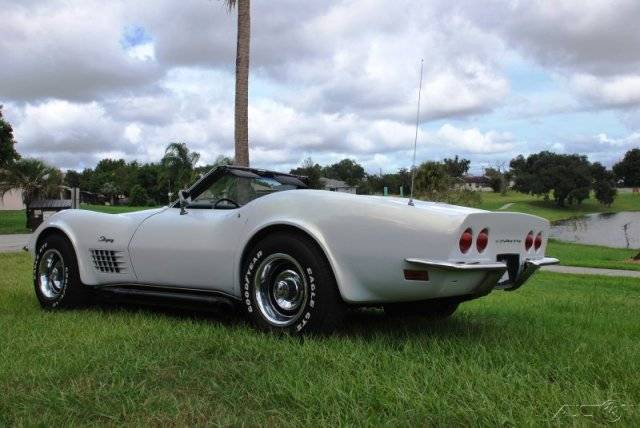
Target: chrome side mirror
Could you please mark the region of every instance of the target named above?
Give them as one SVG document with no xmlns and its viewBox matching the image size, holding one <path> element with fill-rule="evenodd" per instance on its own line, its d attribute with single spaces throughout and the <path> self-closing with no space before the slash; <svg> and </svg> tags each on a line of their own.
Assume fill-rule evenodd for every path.
<svg viewBox="0 0 640 428">
<path fill-rule="evenodd" d="M 181 215 L 187 214 L 188 213 L 186 209 L 186 207 L 190 204 L 191 200 L 191 198 L 188 191 L 186 190 L 180 190 L 178 193 L 179 198 L 180 214 Z"/>
</svg>

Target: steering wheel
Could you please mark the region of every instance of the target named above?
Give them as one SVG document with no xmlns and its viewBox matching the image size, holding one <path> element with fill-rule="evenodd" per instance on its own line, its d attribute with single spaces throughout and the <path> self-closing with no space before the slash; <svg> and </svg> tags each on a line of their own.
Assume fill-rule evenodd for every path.
<svg viewBox="0 0 640 428">
<path fill-rule="evenodd" d="M 213 206 L 214 209 L 218 208 L 218 204 L 222 202 L 225 202 L 233 205 L 234 207 L 232 208 L 239 208 L 240 206 L 239 204 L 231 199 L 227 198 L 221 198 L 216 201 Z"/>
</svg>

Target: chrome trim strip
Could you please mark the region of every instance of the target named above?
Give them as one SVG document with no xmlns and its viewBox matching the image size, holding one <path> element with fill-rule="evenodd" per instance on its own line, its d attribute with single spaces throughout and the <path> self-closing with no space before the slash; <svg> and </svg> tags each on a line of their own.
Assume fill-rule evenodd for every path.
<svg viewBox="0 0 640 428">
<path fill-rule="evenodd" d="M 450 262 L 429 260 L 425 259 L 408 258 L 404 260 L 408 263 L 415 264 L 441 270 L 464 271 L 505 271 L 507 267 L 506 263 L 502 262 L 482 263 L 456 263 Z"/>
<path fill-rule="evenodd" d="M 224 297 L 234 300 L 242 300 L 238 297 L 225 292 L 211 289 L 195 288 L 182 287 L 142 283 L 111 283 L 103 285 L 93 286 L 94 290 L 100 290 L 109 291 L 109 289 L 115 289 L 119 288 L 134 289 L 172 293 L 196 293 L 204 295 L 208 295 Z"/>
<path fill-rule="evenodd" d="M 532 260 L 526 260 L 524 264 L 529 263 L 538 267 L 546 266 L 551 265 L 558 265 L 560 261 L 556 258 L 546 257 L 542 259 Z"/>
</svg>

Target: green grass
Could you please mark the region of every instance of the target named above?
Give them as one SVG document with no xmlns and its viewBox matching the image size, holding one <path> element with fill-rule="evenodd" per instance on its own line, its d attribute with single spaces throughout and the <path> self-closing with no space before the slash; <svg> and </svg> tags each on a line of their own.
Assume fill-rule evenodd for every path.
<svg viewBox="0 0 640 428">
<path fill-rule="evenodd" d="M 617 195 L 614 204 L 610 207 L 606 207 L 597 202 L 593 197 L 585 201 L 580 205 L 567 206 L 563 208 L 557 207 L 552 200 L 548 201 L 533 196 L 511 191 L 505 195 L 489 192 L 482 193 L 482 203 L 479 208 L 490 210 L 496 210 L 509 203 L 515 203 L 503 211 L 521 212 L 541 216 L 551 221 L 564 219 L 581 216 L 588 213 L 607 212 L 636 211 L 640 211 L 640 195 L 628 193 L 621 193 Z"/>
<path fill-rule="evenodd" d="M 592 245 L 579 244 L 550 240 L 546 252 L 547 256 L 559 258 L 562 265 L 573 266 L 601 268 L 615 269 L 636 270 L 640 271 L 640 262 L 632 262 L 631 259 L 638 254 L 638 250 L 623 249 Z"/>
<path fill-rule="evenodd" d="M 147 207 L 125 206 L 112 206 L 98 205 L 82 204 L 81 207 L 83 209 L 100 212 L 114 214 L 131 212 L 149 209 L 154 207 Z"/>
<path fill-rule="evenodd" d="M 632 425 L 640 419 L 640 322 L 640 285 L 636 279 L 593 277 L 540 273 L 517 293 L 499 292 L 466 304 L 447 322 L 433 323 L 418 319 L 389 319 L 377 310 L 359 311 L 350 316 L 347 327 L 330 337 L 312 337 L 301 340 L 258 333 L 234 318 L 133 308 L 97 307 L 77 311 L 45 312 L 38 307 L 32 290 L 30 261 L 26 254 L 0 254 L 0 392 L 0 426 L 25 425 L 178 425 L 315 426 L 352 425 L 420 426 L 588 424 L 592 419 L 574 419 L 566 413 L 552 419 L 562 405 L 597 404 L 610 399 L 627 406 L 620 411 L 623 424 Z M 595 410 L 595 424 L 608 423 L 601 411 Z"/>
<path fill-rule="evenodd" d="M 0 212 L 0 234 L 15 234 L 30 233 L 31 231 L 26 228 L 26 218 L 24 210 L 4 210 Z"/>
</svg>

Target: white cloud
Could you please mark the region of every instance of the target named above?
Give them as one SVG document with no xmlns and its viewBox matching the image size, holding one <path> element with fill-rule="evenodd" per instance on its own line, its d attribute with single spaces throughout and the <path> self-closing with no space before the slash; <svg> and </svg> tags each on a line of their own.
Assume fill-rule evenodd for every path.
<svg viewBox="0 0 640 428">
<path fill-rule="evenodd" d="M 76 166 L 89 155 L 91 160 L 110 153 L 118 153 L 122 156 L 137 154 L 137 147 L 125 139 L 125 128 L 107 116 L 103 107 L 95 102 L 82 104 L 59 100 L 51 100 L 37 105 L 27 104 L 24 110 L 24 118 L 15 129 L 15 134 L 19 142 L 18 150 L 23 153 L 27 153 L 45 160 L 54 159 L 57 165 L 63 167 Z"/>
<path fill-rule="evenodd" d="M 142 61 L 155 61 L 155 47 L 152 42 L 148 42 L 130 47 L 131 48 L 126 49 L 127 54 L 132 58 Z"/>
<path fill-rule="evenodd" d="M 120 45 L 121 34 L 126 17 L 121 3 L 116 2 L 110 3 L 108 8 L 104 2 L 89 0 L 74 4 L 59 1 L 33 2 L 29 6 L 16 2 L 5 2 L 1 5 L 3 16 L 0 31 L 0 97 L 18 100 L 35 100 L 49 97 L 87 100 L 103 97 L 111 92 L 126 89 L 138 90 L 158 79 L 162 72 L 153 61 L 143 61 L 130 57 Z"/>
<path fill-rule="evenodd" d="M 548 70 L 558 72 L 567 77 L 570 87 L 575 90 L 577 96 L 585 98 L 593 106 L 607 108 L 627 108 L 640 105 L 638 86 L 640 79 L 640 32 L 637 27 L 640 16 L 640 3 L 636 0 L 562 0 L 516 1 L 489 0 L 481 2 L 469 2 L 458 8 L 468 19 L 486 31 L 499 35 L 512 49 L 544 66 Z"/>
<path fill-rule="evenodd" d="M 434 143 L 442 144 L 446 147 L 456 150 L 457 153 L 476 154 L 486 154 L 510 152 L 516 147 L 516 142 L 512 134 L 493 131 L 482 133 L 478 128 L 464 129 L 460 129 L 448 124 L 444 124 L 437 132 L 427 136 L 427 139 Z"/>
<path fill-rule="evenodd" d="M 253 165 L 287 169 L 309 155 L 319 162 L 331 162 L 347 156 L 358 159 L 370 169 L 408 167 L 413 142 L 419 62 L 425 58 L 418 160 L 437 159 L 461 153 L 480 163 L 509 158 L 539 147 L 520 138 L 521 118 L 579 110 L 617 109 L 625 114 L 631 137 L 637 129 L 640 103 L 640 33 L 635 29 L 640 18 L 640 3 L 630 0 L 581 2 L 576 0 L 460 2 L 400 0 L 391 5 L 386 0 L 335 0 L 319 2 L 278 0 L 253 3 L 250 103 L 250 145 Z M 5 114 L 13 122 L 21 153 L 43 157 L 63 167 L 92 166 L 100 156 L 110 155 L 158 161 L 169 141 L 184 141 L 202 154 L 202 162 L 212 162 L 218 154 L 232 155 L 235 37 L 235 18 L 219 1 L 187 0 L 96 1 L 50 0 L 19 2 L 0 0 L 4 23 L 0 28 L 0 101 L 6 105 Z M 608 137 L 620 133 L 602 129 L 603 140 L 590 127 L 582 136 L 568 135 L 561 142 L 549 134 L 534 138 L 546 146 L 606 155 L 602 147 L 624 148 L 636 140 Z M 508 72 L 511 59 L 516 57 L 525 65 L 535 63 L 556 82 L 549 92 L 515 93 Z M 129 34 L 132 43 L 123 43 L 123 34 Z"/>
<path fill-rule="evenodd" d="M 640 74 L 636 75 L 615 76 L 607 78 L 603 78 L 591 75 L 579 74 L 572 79 L 572 84 L 577 93 L 593 104 L 610 107 L 626 107 L 640 105 Z"/>
</svg>

